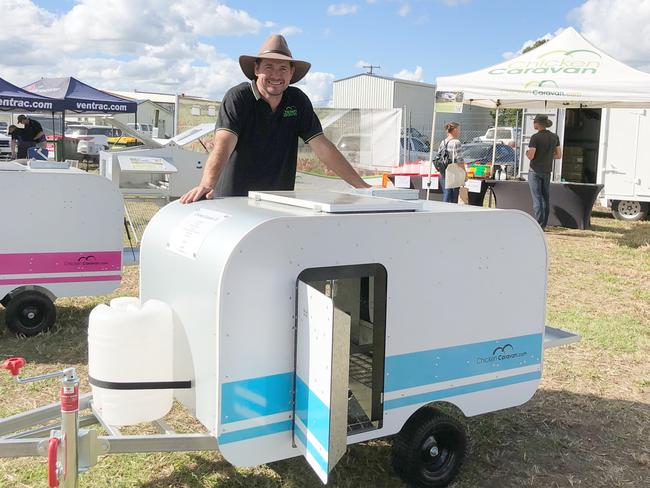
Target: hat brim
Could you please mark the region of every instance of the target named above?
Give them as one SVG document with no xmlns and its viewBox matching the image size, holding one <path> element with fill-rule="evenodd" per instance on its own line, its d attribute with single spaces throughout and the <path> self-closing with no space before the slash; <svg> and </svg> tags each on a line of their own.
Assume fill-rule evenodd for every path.
<svg viewBox="0 0 650 488">
<path fill-rule="evenodd" d="M 551 127 L 553 124 L 553 122 L 549 119 L 534 119 L 534 122 L 539 123 L 543 125 L 547 128 Z"/>
<path fill-rule="evenodd" d="M 276 53 L 269 53 L 261 56 L 255 56 L 243 55 L 239 57 L 239 63 L 243 73 L 248 79 L 253 80 L 256 78 L 255 73 L 255 59 L 272 59 L 288 61 L 294 63 L 294 74 L 290 81 L 291 85 L 301 80 L 306 75 L 312 65 L 306 61 L 296 60 L 284 55 Z"/>
</svg>

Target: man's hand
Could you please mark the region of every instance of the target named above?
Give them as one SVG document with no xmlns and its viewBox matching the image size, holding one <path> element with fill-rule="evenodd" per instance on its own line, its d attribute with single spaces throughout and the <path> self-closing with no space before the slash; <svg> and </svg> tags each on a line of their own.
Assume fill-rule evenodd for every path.
<svg viewBox="0 0 650 488">
<path fill-rule="evenodd" d="M 212 199 L 214 192 L 213 188 L 201 186 L 197 186 L 186 193 L 180 197 L 179 201 L 183 204 L 192 203 L 204 199 Z"/>
<path fill-rule="evenodd" d="M 238 136 L 232 132 L 227 130 L 216 130 L 213 139 L 213 147 L 211 152 L 207 159 L 202 178 L 198 186 L 190 190 L 179 199 L 182 204 L 192 203 L 204 199 L 212 199 L 214 195 L 214 187 L 218 181 L 219 176 L 222 170 L 233 151 L 238 140 Z"/>
</svg>

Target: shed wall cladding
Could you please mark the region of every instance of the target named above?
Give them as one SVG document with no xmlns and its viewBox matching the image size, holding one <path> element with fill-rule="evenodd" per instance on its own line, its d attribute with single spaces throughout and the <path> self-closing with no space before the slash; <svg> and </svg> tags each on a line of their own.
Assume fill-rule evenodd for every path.
<svg viewBox="0 0 650 488">
<path fill-rule="evenodd" d="M 365 76 L 361 75 L 333 82 L 333 107 L 338 108 L 377 108 L 381 109 L 394 108 L 393 101 L 393 80 L 371 76 Z"/>
<path fill-rule="evenodd" d="M 430 127 L 431 125 L 433 110 L 433 102 L 435 94 L 435 85 L 417 84 L 400 81 L 394 81 L 394 107 L 407 110 L 407 118 L 403 120 L 403 125 L 418 128 Z"/>
</svg>

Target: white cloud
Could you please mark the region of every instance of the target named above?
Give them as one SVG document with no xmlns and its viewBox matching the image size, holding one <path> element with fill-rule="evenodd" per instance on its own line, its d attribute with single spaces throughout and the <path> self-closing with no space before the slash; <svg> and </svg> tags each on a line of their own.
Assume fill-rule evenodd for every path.
<svg viewBox="0 0 650 488">
<path fill-rule="evenodd" d="M 523 53 L 523 50 L 533 45 L 538 41 L 543 39 L 548 41 L 549 40 L 563 32 L 566 29 L 560 28 L 552 34 L 548 33 L 536 39 L 532 40 L 528 40 L 524 42 L 520 48 L 516 51 L 507 51 L 502 54 L 503 58 L 507 60 L 511 59 L 520 55 Z"/>
<path fill-rule="evenodd" d="M 351 4 L 341 3 L 339 4 L 330 4 L 327 9 L 327 15 L 332 16 L 343 16 L 352 14 L 356 14 L 358 8 L 356 4 Z"/>
<path fill-rule="evenodd" d="M 284 36 L 288 36 L 296 34 L 300 34 L 303 32 L 302 28 L 295 26 L 286 26 L 278 32 Z"/>
<path fill-rule="evenodd" d="M 469 3 L 472 0 L 443 0 L 443 3 L 447 5 L 448 6 L 453 7 L 457 6 L 461 4 Z"/>
<path fill-rule="evenodd" d="M 371 4 L 375 4 L 376 2 L 376 0 L 366 0 L 366 3 Z"/>
<path fill-rule="evenodd" d="M 403 79 L 413 81 L 423 82 L 423 69 L 421 66 L 417 66 L 415 71 L 410 71 L 406 69 L 402 69 L 401 71 L 393 75 L 394 78 Z"/>
<path fill-rule="evenodd" d="M 410 12 L 411 11 L 411 7 L 409 3 L 402 3 L 398 11 L 398 15 L 402 17 L 406 17 Z"/>
<path fill-rule="evenodd" d="M 372 64 L 371 62 L 364 60 L 359 60 L 355 65 L 355 67 L 359 68 L 363 68 Z"/>
<path fill-rule="evenodd" d="M 274 22 L 258 20 L 245 11 L 231 8 L 216 0 L 176 0 L 173 4 L 167 0 L 77 0 L 69 10 L 55 13 L 39 7 L 30 0 L 0 0 L 0 9 L 7 19 L 11 19 L 11 28 L 0 29 L 0 74 L 9 81 L 21 86 L 43 77 L 72 76 L 99 88 L 128 90 L 133 89 L 170 92 L 180 92 L 219 99 L 229 87 L 245 79 L 236 60 L 222 54 L 212 43 L 219 36 L 231 36 L 258 33 L 275 25 Z M 299 33 L 298 27 L 286 26 L 286 33 Z"/>
<path fill-rule="evenodd" d="M 306 93 L 314 106 L 323 106 L 330 105 L 332 101 L 333 82 L 335 78 L 334 74 L 321 72 L 309 72 L 296 86 Z"/>
<path fill-rule="evenodd" d="M 635 67 L 647 70 L 650 66 L 650 1 L 646 0 L 638 1 L 587 0 L 572 12 L 570 16 L 577 23 L 578 29 L 588 40 L 608 54 Z"/>
<path fill-rule="evenodd" d="M 172 11 L 177 12 L 196 34 L 207 36 L 216 35 L 242 35 L 250 33 L 258 33 L 263 23 L 252 17 L 246 11 L 233 9 L 213 0 L 180 0 L 171 7 Z M 133 15 L 132 17 L 140 23 L 143 18 L 149 19 L 145 16 Z M 102 2 L 106 0 L 96 0 Z"/>
</svg>

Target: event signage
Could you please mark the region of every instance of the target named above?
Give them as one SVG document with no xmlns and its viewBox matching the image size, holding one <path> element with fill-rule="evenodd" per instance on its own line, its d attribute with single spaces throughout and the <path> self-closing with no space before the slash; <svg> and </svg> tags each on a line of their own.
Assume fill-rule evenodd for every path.
<svg viewBox="0 0 650 488">
<path fill-rule="evenodd" d="M 438 91 L 435 95 L 435 112 L 442 113 L 462 113 L 463 107 L 463 92 Z"/>
</svg>

